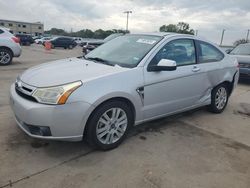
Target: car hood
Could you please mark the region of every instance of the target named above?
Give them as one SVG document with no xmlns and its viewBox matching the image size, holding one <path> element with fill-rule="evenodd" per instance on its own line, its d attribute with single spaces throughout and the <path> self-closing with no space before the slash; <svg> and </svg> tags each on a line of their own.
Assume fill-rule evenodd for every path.
<svg viewBox="0 0 250 188">
<path fill-rule="evenodd" d="M 106 65 L 99 63 L 97 63 L 80 58 L 69 58 L 67 59 L 59 60 L 52 62 L 43 64 L 29 69 L 24 72 L 20 77 L 21 81 L 29 85 L 37 87 L 46 87 L 60 85 L 80 80 L 83 82 L 85 82 L 102 77 L 112 74 L 114 74 L 128 70 L 128 68 L 124 68 L 119 66 L 112 66 Z"/>
<path fill-rule="evenodd" d="M 236 58 L 237 59 L 239 63 L 250 63 L 250 55 L 231 55 L 231 56 Z"/>
</svg>

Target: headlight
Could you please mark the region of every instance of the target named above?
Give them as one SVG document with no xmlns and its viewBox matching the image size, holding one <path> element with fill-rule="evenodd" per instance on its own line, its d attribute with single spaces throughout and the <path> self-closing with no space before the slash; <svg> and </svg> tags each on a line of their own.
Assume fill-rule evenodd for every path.
<svg viewBox="0 0 250 188">
<path fill-rule="evenodd" d="M 82 83 L 81 81 L 77 81 L 77 82 L 67 84 L 59 86 L 54 87 L 42 88 L 37 88 L 33 94 L 32 95 L 38 102 L 46 104 L 65 104 L 68 98 L 76 89 L 82 85 Z"/>
</svg>

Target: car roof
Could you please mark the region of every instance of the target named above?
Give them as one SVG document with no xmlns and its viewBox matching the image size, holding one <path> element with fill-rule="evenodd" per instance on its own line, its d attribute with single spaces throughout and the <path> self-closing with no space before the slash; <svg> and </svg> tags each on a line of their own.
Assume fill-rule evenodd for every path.
<svg viewBox="0 0 250 188">
<path fill-rule="evenodd" d="M 139 32 L 137 33 L 132 33 L 130 34 L 142 35 L 146 35 L 159 36 L 164 37 L 168 36 L 169 37 L 178 35 L 183 36 L 183 35 L 186 36 L 190 36 L 188 37 L 193 36 L 195 35 L 185 34 L 170 32 Z"/>
<path fill-rule="evenodd" d="M 244 44 L 240 44 L 238 45 L 245 46 L 250 46 L 250 43 L 242 43 Z"/>
<path fill-rule="evenodd" d="M 11 30 L 8 28 L 4 27 L 0 27 L 0 29 L 4 30 L 9 32 Z"/>
</svg>

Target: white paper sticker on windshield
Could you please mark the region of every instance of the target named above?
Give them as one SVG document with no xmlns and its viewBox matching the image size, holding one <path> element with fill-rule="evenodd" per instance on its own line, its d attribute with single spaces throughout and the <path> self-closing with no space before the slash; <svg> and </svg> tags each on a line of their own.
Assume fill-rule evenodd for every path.
<svg viewBox="0 0 250 188">
<path fill-rule="evenodd" d="M 138 39 L 136 42 L 140 43 L 149 44 L 151 45 L 155 43 L 156 41 L 157 40 L 143 39 Z"/>
</svg>

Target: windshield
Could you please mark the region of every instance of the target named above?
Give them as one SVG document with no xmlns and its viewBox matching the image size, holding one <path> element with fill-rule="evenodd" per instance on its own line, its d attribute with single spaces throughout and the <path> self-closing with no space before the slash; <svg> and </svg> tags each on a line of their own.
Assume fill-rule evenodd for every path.
<svg viewBox="0 0 250 188">
<path fill-rule="evenodd" d="M 112 34 L 107 37 L 102 41 L 107 42 L 113 39 L 123 35 L 122 33 L 118 33 L 116 34 Z"/>
<path fill-rule="evenodd" d="M 99 59 L 113 65 L 117 64 L 117 65 L 125 67 L 129 67 L 131 68 L 136 67 L 143 57 L 152 49 L 154 45 L 162 39 L 163 38 L 159 36 L 145 35 L 126 35 L 114 39 L 100 46 L 85 56 L 86 59 Z"/>
<path fill-rule="evenodd" d="M 242 44 L 244 45 L 240 45 L 234 48 L 230 53 L 230 54 L 241 55 L 250 55 L 250 44 Z"/>
</svg>

